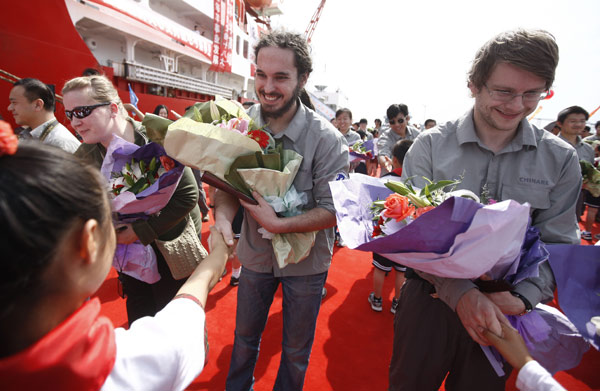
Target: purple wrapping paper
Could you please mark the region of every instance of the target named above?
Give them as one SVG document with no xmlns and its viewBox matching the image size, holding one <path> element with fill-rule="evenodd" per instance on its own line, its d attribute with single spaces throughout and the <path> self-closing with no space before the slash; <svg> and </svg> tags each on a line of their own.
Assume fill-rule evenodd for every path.
<svg viewBox="0 0 600 391">
<path fill-rule="evenodd" d="M 373 224 L 370 206 L 373 201 L 385 198 L 393 192 L 381 184 L 381 180 L 361 175 L 352 175 L 350 180 L 329 182 L 334 194 L 334 187 L 345 187 L 344 193 L 347 198 L 343 199 L 334 196 L 338 228 L 349 248 L 380 253 L 413 252 L 431 252 L 442 253 L 447 252 L 453 243 L 456 235 L 467 230 L 476 211 L 483 206 L 475 202 L 464 198 L 451 198 L 433 210 L 423 215 L 397 233 L 393 235 L 372 239 Z"/>
<path fill-rule="evenodd" d="M 120 272 L 126 274 L 146 283 L 151 284 L 156 283 L 161 277 L 158 271 L 156 256 L 151 246 L 146 246 L 138 241 L 130 244 L 117 244 L 116 250 L 113 259 L 113 267 Z"/>
<path fill-rule="evenodd" d="M 162 175 L 157 181 L 145 190 L 137 194 L 125 191 L 112 199 L 112 203 L 113 211 L 123 215 L 132 215 L 139 214 L 150 215 L 155 213 L 164 208 L 171 198 L 181 178 L 183 172 L 184 166 L 180 163 L 174 160 L 175 167 Z M 148 164 L 153 157 L 158 157 L 166 155 L 164 148 L 158 144 L 154 143 L 149 143 L 141 147 L 115 136 L 107 149 L 107 152 L 101 168 L 101 172 L 105 178 L 110 179 L 112 172 L 119 172 L 131 158 L 138 160 L 144 159 Z"/>
<path fill-rule="evenodd" d="M 330 182 L 338 221 L 338 227 L 343 238 L 349 247 L 364 251 L 372 251 L 382 254 L 415 253 L 415 259 L 421 253 L 430 253 L 442 254 L 448 251 L 457 236 L 467 231 L 474 219 L 476 212 L 483 206 L 471 200 L 455 197 L 449 199 L 433 210 L 423 215 L 394 234 L 376 239 L 372 239 L 373 224 L 370 206 L 373 201 L 385 198 L 393 192 L 382 186 L 382 180 L 361 176 L 351 176 L 350 180 Z M 522 317 L 508 317 L 524 338 L 533 356 L 549 370 L 554 372 L 569 369 L 578 365 L 582 355 L 587 349 L 584 341 L 566 317 L 553 309 L 540 305 L 535 311 Z M 493 267 L 489 273 L 493 279 L 504 279 L 515 285 L 524 279 L 539 276 L 539 264 L 548 259 L 548 251 L 540 239 L 536 228 L 528 227 L 524 235 L 519 257 L 509 264 L 497 269 Z M 481 347 L 499 376 L 503 374 L 502 366 L 496 354 L 488 347 Z M 600 270 L 592 273 L 582 265 L 579 269 L 589 278 L 590 274 L 595 276 L 596 286 L 599 295 L 598 282 Z M 596 255 L 597 267 L 600 267 L 600 256 Z M 596 296 L 596 300 L 600 301 L 600 296 Z M 600 314 L 597 310 L 595 316 Z"/>
<path fill-rule="evenodd" d="M 534 311 L 522 317 L 512 316 L 507 317 L 511 323 L 519 332 L 524 339 L 533 358 L 537 361 L 547 370 L 553 374 L 557 372 L 572 369 L 579 364 L 584 353 L 589 349 L 589 345 L 578 332 L 576 328 L 565 315 L 555 308 L 538 303 Z"/>
<path fill-rule="evenodd" d="M 119 223 L 130 223 L 139 219 L 145 219 L 150 215 L 156 213 L 166 206 L 174 193 L 180 180 L 185 167 L 174 159 L 175 167 L 163 174 L 150 186 L 145 190 L 137 194 L 126 191 L 111 199 L 112 208 L 114 212 L 119 213 Z M 145 246 L 137 242 L 128 245 L 118 244 L 113 260 L 113 266 L 119 271 L 150 284 L 157 282 L 160 278 L 157 268 L 156 256 L 151 246 Z M 101 173 L 109 182 L 112 172 L 119 172 L 132 157 L 137 161 L 144 159 L 148 164 L 153 157 L 158 158 L 166 154 L 163 147 L 155 143 L 149 143 L 141 147 L 115 136 L 107 148 L 107 152 L 101 168 Z"/>
<path fill-rule="evenodd" d="M 557 283 L 558 300 L 561 308 L 569 319 L 585 339 L 598 350 L 600 350 L 600 338 L 590 320 L 593 316 L 600 316 L 600 246 L 568 245 L 549 245 L 548 249 L 550 253 L 549 261 Z"/>
<path fill-rule="evenodd" d="M 371 152 L 371 158 L 370 158 L 366 156 L 368 155 L 355 152 L 350 149 L 349 151 L 350 159 L 351 162 L 358 160 L 370 160 L 376 155 L 374 149 L 375 151 L 375 147 L 374 140 L 372 139 L 364 142 L 363 145 L 366 150 L 366 151 Z"/>
</svg>

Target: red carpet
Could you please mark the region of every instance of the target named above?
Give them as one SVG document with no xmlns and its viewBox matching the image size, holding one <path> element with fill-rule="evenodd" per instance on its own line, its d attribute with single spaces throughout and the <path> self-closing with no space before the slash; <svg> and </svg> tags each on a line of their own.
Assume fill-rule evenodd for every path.
<svg viewBox="0 0 600 391">
<path fill-rule="evenodd" d="M 394 283 L 392 276 L 387 277 L 384 288 L 384 310 L 380 314 L 372 311 L 366 299 L 372 288 L 372 268 L 369 254 L 344 248 L 336 249 L 326 285 L 328 293 L 323 302 L 318 320 L 314 345 L 305 383 L 305 390 L 334 390 L 373 391 L 386 390 L 388 385 L 388 367 L 392 349 L 393 327 L 393 316 L 389 311 Z M 209 363 L 197 379 L 190 385 L 189 390 L 223 390 L 228 369 L 232 349 L 236 304 L 236 288 L 229 287 L 229 273 L 211 292 L 207 307 L 207 318 L 210 346 Z M 274 383 L 279 363 L 282 319 L 281 306 L 281 294 L 279 290 L 273 303 L 265 332 L 255 373 L 255 391 L 270 391 Z M 569 391 L 600 390 L 600 353 L 592 348 L 585 356 L 577 368 L 556 374 L 555 378 Z M 103 303 L 102 310 L 118 327 L 126 323 L 125 302 L 117 295 L 116 274 L 113 270 L 98 293 Z M 514 371 L 506 390 L 516 390 L 514 383 L 516 374 Z M 203 236 L 206 240 L 208 223 L 203 226 Z M 600 232 L 597 226 L 594 233 Z"/>
</svg>

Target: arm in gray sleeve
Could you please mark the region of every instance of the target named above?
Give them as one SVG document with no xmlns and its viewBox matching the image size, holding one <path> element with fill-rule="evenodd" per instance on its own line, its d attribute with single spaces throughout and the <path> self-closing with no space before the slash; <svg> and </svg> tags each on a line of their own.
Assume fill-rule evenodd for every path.
<svg viewBox="0 0 600 391">
<path fill-rule="evenodd" d="M 529 278 L 520 282 L 515 288 L 514 291 L 524 296 L 531 304 L 533 308 L 540 302 L 544 303 L 553 299 L 554 295 L 554 290 L 556 286 L 554 276 L 549 264 L 547 261 L 539 265 L 539 277 Z"/>
<path fill-rule="evenodd" d="M 312 170 L 313 182 L 313 196 L 317 206 L 325 209 L 335 215 L 335 210 L 331 193 L 329 186 L 329 182 L 335 180 L 338 173 L 344 173 L 347 178 L 349 167 L 348 147 L 345 141 L 342 137 L 336 137 L 332 135 L 331 136 L 322 138 L 316 149 Z"/>
<path fill-rule="evenodd" d="M 378 138 L 377 144 L 378 156 L 386 156 L 391 158 L 392 157 L 391 150 L 388 140 L 388 132 L 392 130 L 390 130 L 385 132 Z"/>
<path fill-rule="evenodd" d="M 557 183 L 551 190 L 549 195 L 550 199 L 550 207 L 546 209 L 539 209 L 535 210 L 532 216 L 532 225 L 539 229 L 542 241 L 546 243 L 555 243 L 578 244 L 580 239 L 577 236 L 577 222 L 575 212 L 575 208 L 582 183 L 581 171 L 578 158 L 574 149 L 566 157 Z"/>
<path fill-rule="evenodd" d="M 440 277 L 420 271 L 416 271 L 419 276 L 434 285 L 436 292 L 441 300 L 444 301 L 454 312 L 459 299 L 469 290 L 477 287 L 471 280 L 465 279 L 446 278 Z"/>
<path fill-rule="evenodd" d="M 404 181 L 413 176 L 412 183 L 413 185 L 421 188 L 427 184 L 423 178 L 425 177 L 433 180 L 432 153 L 431 138 L 428 134 L 423 134 L 416 139 L 408 151 L 404 159 L 401 180 Z"/>
</svg>

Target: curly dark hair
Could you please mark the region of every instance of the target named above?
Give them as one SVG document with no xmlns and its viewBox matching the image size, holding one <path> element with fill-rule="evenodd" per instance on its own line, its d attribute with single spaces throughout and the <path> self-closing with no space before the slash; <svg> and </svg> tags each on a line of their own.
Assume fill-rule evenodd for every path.
<svg viewBox="0 0 600 391">
<path fill-rule="evenodd" d="M 258 58 L 258 54 L 261 49 L 267 47 L 277 47 L 283 49 L 289 49 L 293 51 L 295 65 L 298 71 L 298 77 L 305 74 L 308 76 L 312 71 L 312 61 L 309 48 L 305 38 L 300 34 L 278 30 L 262 35 L 254 50 L 255 58 Z"/>
</svg>

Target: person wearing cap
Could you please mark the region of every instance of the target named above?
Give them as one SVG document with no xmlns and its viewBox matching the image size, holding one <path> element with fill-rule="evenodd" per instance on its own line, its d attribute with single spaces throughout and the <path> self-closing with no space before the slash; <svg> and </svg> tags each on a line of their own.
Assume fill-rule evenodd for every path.
<svg viewBox="0 0 600 391">
<path fill-rule="evenodd" d="M 31 138 L 36 139 L 45 144 L 52 145 L 71 153 L 75 152 L 80 144 L 76 137 L 65 127 L 57 121 L 54 115 L 55 105 L 55 96 L 53 91 L 49 86 L 37 79 L 31 78 L 25 78 L 15 82 L 10 92 L 9 99 L 10 103 L 8 109 L 13 116 L 16 123 L 21 126 L 27 126 L 30 130 L 23 130 L 19 135 L 20 138 Z"/>
</svg>

